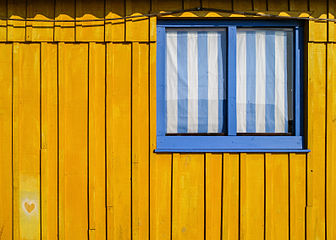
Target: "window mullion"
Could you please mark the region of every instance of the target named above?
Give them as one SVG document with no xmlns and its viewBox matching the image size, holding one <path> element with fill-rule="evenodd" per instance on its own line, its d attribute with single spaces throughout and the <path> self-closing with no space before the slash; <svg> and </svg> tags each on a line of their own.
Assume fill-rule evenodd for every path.
<svg viewBox="0 0 336 240">
<path fill-rule="evenodd" d="M 236 123 L 237 125 L 236 116 L 236 26 L 229 26 L 228 29 L 228 50 L 227 73 L 227 83 L 228 87 L 227 88 L 228 110 L 227 114 L 228 118 L 228 135 L 230 136 L 234 136 L 237 134 L 237 130 Z"/>
</svg>

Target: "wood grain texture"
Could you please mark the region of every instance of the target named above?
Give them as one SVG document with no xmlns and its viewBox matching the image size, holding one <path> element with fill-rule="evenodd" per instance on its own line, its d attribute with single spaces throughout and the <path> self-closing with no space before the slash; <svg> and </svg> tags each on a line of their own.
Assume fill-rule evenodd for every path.
<svg viewBox="0 0 336 240">
<path fill-rule="evenodd" d="M 4 239 L 12 239 L 12 204 L 13 206 L 12 197 L 12 133 L 13 128 L 12 115 L 12 61 L 12 44 L 6 44 L 0 43 L 0 50 L 1 54 L 0 57 L 0 68 L 3 69 L 0 73 L 0 149 L 0 193 L 2 204 L 0 204 L 0 236 Z"/>
<path fill-rule="evenodd" d="M 50 20 L 56 19 L 55 18 L 54 14 L 55 0 L 27 0 L 27 16 L 29 19 Z M 27 22 L 26 27 L 26 41 L 53 41 L 54 37 L 54 22 Z"/>
<path fill-rule="evenodd" d="M 222 179 L 223 189 L 223 193 L 222 200 L 223 198 L 222 207 L 222 240 L 239 239 L 239 209 L 240 205 L 239 198 L 239 188 L 240 176 L 239 169 L 240 163 L 239 154 L 232 154 L 224 153 L 223 164 L 223 174 Z"/>
<path fill-rule="evenodd" d="M 5 20 L 0 20 L 0 42 L 6 42 L 7 40 L 7 21 Z M 7 5 L 7 0 L 0 0 L 0 17 L 4 19 L 8 18 L 7 17 L 7 9 L 8 3 Z"/>
<path fill-rule="evenodd" d="M 60 101 L 59 110 L 59 117 L 62 129 L 59 134 L 60 144 L 59 149 L 62 160 L 62 167 L 60 167 L 59 172 L 63 179 L 59 186 L 62 205 L 60 208 L 62 214 L 59 219 L 61 231 L 60 239 L 88 239 L 87 231 L 88 227 L 88 68 L 88 44 L 62 44 L 59 48 L 59 59 L 62 59 L 62 63 L 59 69 L 60 73 L 59 78 L 59 97 Z M 74 57 L 77 61 L 73 62 Z"/>
<path fill-rule="evenodd" d="M 290 239 L 294 239 L 303 240 L 305 239 L 305 219 L 306 197 L 306 154 L 300 154 L 290 153 L 289 173 L 290 177 L 289 179 L 290 183 L 290 200 L 289 198 L 290 204 L 289 208 L 290 210 L 290 226 L 289 224 L 290 232 Z"/>
<path fill-rule="evenodd" d="M 289 239 L 289 214 L 288 210 L 289 202 L 289 198 L 288 196 L 289 192 L 288 185 L 289 187 L 288 164 L 289 160 L 288 158 L 288 154 L 274 154 L 266 153 L 265 156 L 266 184 L 266 197 L 265 228 L 265 239 Z"/>
<path fill-rule="evenodd" d="M 149 49 L 147 44 L 140 44 L 136 42 L 132 46 L 132 129 L 132 231 L 133 239 L 149 239 L 149 166 L 149 103 L 149 85 L 148 68 L 141 66 L 148 66 L 149 57 L 148 56 Z"/>
<path fill-rule="evenodd" d="M 328 44 L 327 49 L 327 67 L 328 71 L 327 78 L 327 129 L 326 135 L 327 134 L 326 142 L 327 146 L 326 165 L 326 203 L 327 235 L 327 239 L 331 239 L 336 238 L 336 231 L 334 226 L 336 226 L 336 208 L 335 204 L 336 198 L 336 162 L 335 164 L 336 150 L 335 146 L 336 142 L 336 139 L 333 133 L 335 132 L 336 126 L 336 108 L 335 110 L 336 102 L 336 79 L 335 75 L 336 63 L 336 44 Z"/>
<path fill-rule="evenodd" d="M 42 133 L 41 144 L 41 210 L 42 220 L 41 224 L 42 230 L 42 239 L 49 239 L 53 240 L 57 239 L 58 231 L 58 214 L 57 210 L 58 206 L 57 196 L 58 180 L 58 103 L 57 98 L 58 100 L 57 59 L 57 44 L 47 43 L 42 43 L 41 46 L 41 129 Z"/>
<path fill-rule="evenodd" d="M 241 163 L 240 170 L 240 227 L 240 239 L 244 240 L 253 239 L 264 239 L 264 171 L 264 154 L 248 154 L 242 153 L 240 159 Z"/>
<path fill-rule="evenodd" d="M 104 27 L 105 21 L 95 21 L 91 22 L 76 22 L 76 41 L 104 41 Z M 104 0 L 97 0 L 93 1 L 85 0 L 76 0 L 76 7 L 75 11 L 77 20 L 100 19 L 104 18 Z"/>
<path fill-rule="evenodd" d="M 106 214 L 105 201 L 106 197 L 105 178 L 106 180 L 105 171 L 105 45 L 98 43 L 90 43 L 89 46 L 89 121 L 89 164 L 88 168 L 89 174 L 89 200 L 89 221 L 90 239 L 106 239 Z"/>
<path fill-rule="evenodd" d="M 20 21 L 8 20 L 7 23 L 7 33 L 8 35 L 7 40 L 10 41 L 24 41 L 26 40 L 25 35 L 26 37 L 26 25 L 25 21 Z M 8 10 L 7 8 L 8 13 L 7 14 L 9 19 L 16 19 L 14 18 L 25 19 L 26 17 L 26 0 L 8 0 L 7 4 Z"/>
<path fill-rule="evenodd" d="M 204 239 L 204 154 L 173 154 L 173 177 L 172 200 L 173 198 L 172 207 L 172 238 L 177 240 L 182 239 Z"/>
<path fill-rule="evenodd" d="M 326 42 L 327 40 L 327 30 L 328 32 L 327 26 L 328 26 L 327 22 L 323 21 L 310 21 L 308 22 L 309 26 L 309 35 L 308 37 L 309 41 L 316 42 Z M 311 16 L 317 18 L 327 18 L 328 15 L 327 10 L 328 6 L 327 5 L 327 0 L 314 1 L 310 0 L 309 5 L 311 13 Z"/>
<path fill-rule="evenodd" d="M 75 15 L 76 8 L 75 7 L 75 0 L 56 0 L 55 5 L 55 19 L 58 20 L 74 20 L 76 16 Z M 75 41 L 75 23 L 73 22 L 57 22 L 56 24 L 55 22 L 54 37 L 54 41 L 59 41 L 70 42 Z"/>
<path fill-rule="evenodd" d="M 107 118 L 106 120 L 107 142 L 107 227 L 108 239 L 131 239 L 131 175 L 131 111 L 131 65 L 132 61 L 131 56 L 131 44 L 108 44 L 107 49 L 107 74 L 106 78 L 107 96 Z"/>
<path fill-rule="evenodd" d="M 307 239 L 324 239 L 325 233 L 325 129 L 326 99 L 326 73 L 326 45 L 322 44 L 308 43 L 308 116 L 310 116 L 308 119 L 308 147 L 311 151 L 308 163 L 308 170 L 312 176 L 307 182 L 308 186 L 308 201 L 309 207 L 307 210 Z"/>
<path fill-rule="evenodd" d="M 125 20 L 112 20 L 110 21 L 105 21 L 105 41 L 111 41 L 120 42 L 125 40 Z M 124 17 L 126 12 L 125 11 L 125 6 L 124 1 L 114 0 L 106 0 L 105 3 L 105 18 L 115 18 Z"/>
<path fill-rule="evenodd" d="M 13 54 L 14 107 L 13 118 L 14 123 L 13 136 L 13 144 L 14 200 L 14 239 L 40 239 L 40 44 L 15 44 Z"/>
<path fill-rule="evenodd" d="M 222 198 L 222 170 L 223 154 L 215 154 L 207 153 L 205 161 L 205 192 L 206 200 L 205 198 L 206 205 L 205 209 L 206 213 L 205 217 L 206 221 L 205 227 L 206 231 L 205 239 L 213 239 L 213 240 L 217 239 L 221 239 L 221 232 Z"/>
</svg>

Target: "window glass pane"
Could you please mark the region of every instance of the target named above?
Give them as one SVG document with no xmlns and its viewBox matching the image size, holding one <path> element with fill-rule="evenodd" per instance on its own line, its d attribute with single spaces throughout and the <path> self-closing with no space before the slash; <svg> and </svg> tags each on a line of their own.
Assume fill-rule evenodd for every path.
<svg viewBox="0 0 336 240">
<path fill-rule="evenodd" d="M 280 133 L 284 134 L 291 133 L 293 129 L 293 73 L 293 29 L 270 29 L 242 28 L 237 30 L 237 105 L 237 133 Z"/>
<path fill-rule="evenodd" d="M 200 133 L 222 133 L 226 132 L 226 110 L 227 106 L 226 99 L 226 33 L 225 29 L 183 29 L 173 28 L 166 31 L 166 133 L 173 134 Z"/>
</svg>

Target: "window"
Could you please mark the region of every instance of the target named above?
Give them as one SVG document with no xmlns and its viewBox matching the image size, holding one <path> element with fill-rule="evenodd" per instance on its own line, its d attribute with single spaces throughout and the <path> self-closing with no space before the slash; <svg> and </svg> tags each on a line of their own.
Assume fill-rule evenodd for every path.
<svg viewBox="0 0 336 240">
<path fill-rule="evenodd" d="M 302 86 L 302 24 L 298 21 L 260 21 L 256 20 L 214 21 L 187 21 L 163 20 L 158 22 L 157 63 L 157 152 L 225 152 L 252 151 L 259 152 L 304 151 L 304 146 L 302 126 L 302 107 L 303 103 Z"/>
</svg>

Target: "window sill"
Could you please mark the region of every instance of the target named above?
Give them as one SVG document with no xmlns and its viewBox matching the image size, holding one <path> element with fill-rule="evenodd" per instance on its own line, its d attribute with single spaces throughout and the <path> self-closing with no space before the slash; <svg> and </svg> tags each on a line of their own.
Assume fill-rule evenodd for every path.
<svg viewBox="0 0 336 240">
<path fill-rule="evenodd" d="M 305 149 L 302 136 L 157 136 L 157 148 L 154 152 L 289 152 L 308 152 L 311 150 Z"/>
<path fill-rule="evenodd" d="M 311 151 L 308 149 L 279 149 L 238 149 L 234 150 L 216 149 L 158 149 L 158 148 L 153 152 L 158 153 L 308 153 Z"/>
</svg>

